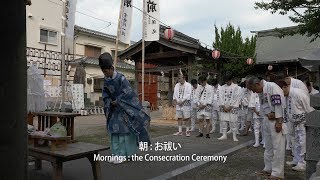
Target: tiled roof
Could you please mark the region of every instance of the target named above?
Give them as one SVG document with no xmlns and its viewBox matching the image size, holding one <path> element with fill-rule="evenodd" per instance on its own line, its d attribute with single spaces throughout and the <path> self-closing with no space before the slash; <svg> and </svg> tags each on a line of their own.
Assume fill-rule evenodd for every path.
<svg viewBox="0 0 320 180">
<path fill-rule="evenodd" d="M 176 30 L 174 30 L 175 35 L 174 36 L 173 40 L 171 40 L 172 43 L 182 45 L 190 48 L 197 49 L 201 49 L 207 51 L 212 51 L 202 46 L 199 40 L 191 37 L 187 35 Z M 119 52 L 118 57 L 125 58 L 125 54 L 130 51 L 136 47 L 140 46 L 140 45 L 142 42 L 142 40 L 141 40 L 124 50 Z M 160 40 L 158 41 L 156 41 L 160 43 L 162 42 L 161 40 L 166 38 L 164 36 L 164 32 L 167 28 L 166 26 L 160 25 Z M 163 41 L 166 42 L 167 42 L 167 40 Z"/>
<path fill-rule="evenodd" d="M 285 62 L 291 62 L 298 61 L 298 58 L 311 56 L 312 53 L 317 50 L 320 46 L 320 39 L 315 40 L 314 42 L 310 42 L 313 37 L 308 37 L 304 35 L 297 34 L 292 36 L 286 36 L 282 38 L 277 36 L 277 30 L 273 29 L 273 30 L 258 31 L 257 37 L 256 48 L 256 62 L 259 64 L 265 64 Z M 289 27 L 287 28 L 281 28 L 282 30 L 289 29 L 293 29 L 297 27 Z"/>
<path fill-rule="evenodd" d="M 82 27 L 75 25 L 74 28 L 75 32 L 80 32 L 90 34 L 101 37 L 102 38 L 106 38 L 114 40 L 116 40 L 116 36 L 104 33 L 90 29 Z M 136 42 L 132 41 L 131 40 L 131 44 L 133 44 Z"/>
<path fill-rule="evenodd" d="M 95 65 L 99 66 L 99 60 L 97 58 L 89 57 L 84 57 L 82 58 L 76 59 L 76 60 L 70 63 L 71 64 L 86 64 Z M 117 68 L 133 70 L 135 69 L 135 66 L 133 65 L 131 65 L 123 61 L 118 61 L 117 64 Z"/>
</svg>

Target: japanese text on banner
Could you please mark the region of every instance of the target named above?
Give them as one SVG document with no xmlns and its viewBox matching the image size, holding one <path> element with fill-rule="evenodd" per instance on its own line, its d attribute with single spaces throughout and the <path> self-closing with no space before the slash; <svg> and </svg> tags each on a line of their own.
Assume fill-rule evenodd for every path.
<svg viewBox="0 0 320 180">
<path fill-rule="evenodd" d="M 123 0 L 122 9 L 123 10 L 121 15 L 120 18 L 120 29 L 119 40 L 124 43 L 126 44 L 130 44 L 131 25 L 132 23 L 132 0 Z"/>
<path fill-rule="evenodd" d="M 160 13 L 160 9 L 159 0 L 144 0 L 144 13 L 145 11 L 144 18 L 143 26 L 144 30 L 144 35 L 145 41 L 158 41 L 160 36 L 159 34 L 160 24 L 159 26 Z"/>
</svg>

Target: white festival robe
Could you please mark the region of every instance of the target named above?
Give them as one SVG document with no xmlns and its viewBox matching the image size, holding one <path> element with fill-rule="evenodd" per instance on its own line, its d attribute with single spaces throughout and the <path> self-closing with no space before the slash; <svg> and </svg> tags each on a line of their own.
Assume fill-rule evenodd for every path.
<svg viewBox="0 0 320 180">
<path fill-rule="evenodd" d="M 219 98 L 219 105 L 220 109 L 221 121 L 228 122 L 236 122 L 238 118 L 239 104 L 240 104 L 241 96 L 241 87 L 233 83 L 229 86 L 226 84 L 222 86 L 221 86 Z M 229 112 L 224 112 L 223 110 L 223 106 L 227 108 L 229 107 L 233 107 L 231 111 Z"/>
<path fill-rule="evenodd" d="M 192 87 L 190 83 L 186 82 L 184 84 L 178 83 L 175 85 L 174 89 L 173 100 L 176 100 L 177 102 L 178 103 L 184 101 L 185 101 L 181 106 L 179 105 L 176 106 L 176 110 L 185 111 L 190 111 L 191 109 L 191 97 Z"/>
<path fill-rule="evenodd" d="M 285 98 L 282 89 L 276 84 L 272 82 L 267 82 L 264 80 L 262 80 L 263 84 L 263 95 L 262 106 L 264 114 L 265 114 L 263 122 L 263 126 L 265 141 L 264 164 L 265 164 L 264 171 L 272 171 L 271 175 L 281 178 L 284 178 L 285 142 L 285 134 L 287 134 L 287 127 L 286 123 L 283 123 L 281 132 L 277 133 L 275 129 L 275 120 L 269 120 L 266 115 L 274 111 L 275 115 L 275 118 L 284 118 Z"/>
<path fill-rule="evenodd" d="M 260 131 L 263 139 L 263 129 L 261 128 L 263 123 L 264 115 L 262 110 L 261 112 L 261 105 L 260 94 L 256 93 L 253 93 L 254 98 L 253 98 L 255 109 L 258 113 L 253 112 L 253 124 L 255 136 L 256 136 L 257 133 L 256 141 L 258 139 L 259 135 Z"/>
<path fill-rule="evenodd" d="M 213 86 L 213 93 L 212 106 L 212 110 L 219 111 L 220 107 L 219 109 L 219 95 L 221 94 L 219 94 L 221 90 L 221 86 L 219 85 L 216 87 Z"/>
<path fill-rule="evenodd" d="M 291 81 L 290 88 L 295 88 L 303 90 L 307 95 L 308 93 L 308 97 L 309 95 L 310 97 L 309 92 L 306 85 L 300 80 L 299 79 L 291 78 Z M 291 121 L 289 116 L 289 119 L 286 120 L 289 122 L 287 123 L 288 129 L 287 142 L 287 146 L 290 146 L 291 142 L 291 138 L 293 138 L 292 136 L 294 133 L 293 126 L 291 122 L 292 122 L 292 119 Z M 285 117 L 287 118 L 287 116 Z"/>
<path fill-rule="evenodd" d="M 309 92 L 306 85 L 300 80 L 299 79 L 291 78 L 291 82 L 290 87 L 292 88 L 296 88 L 300 89 L 304 91 L 308 94 L 309 94 Z"/>
<path fill-rule="evenodd" d="M 310 112 L 314 110 L 315 109 L 310 106 L 310 99 L 308 95 L 302 90 L 297 88 L 290 88 L 290 91 L 288 96 L 286 99 L 287 108 L 287 112 L 286 114 L 288 118 L 288 120 L 292 122 L 295 127 L 301 123 L 305 123 L 305 114 Z"/>
<path fill-rule="evenodd" d="M 197 106 L 195 100 L 197 88 L 198 90 L 200 85 L 199 84 L 195 90 L 192 86 L 191 97 L 191 112 L 190 116 L 191 120 L 191 125 L 192 129 L 195 129 L 197 117 Z"/>
<path fill-rule="evenodd" d="M 259 114 L 258 116 L 254 111 L 253 115 L 254 120 L 255 119 L 259 119 L 263 118 L 264 114 L 262 114 L 260 100 L 259 94 L 257 93 L 253 93 L 252 104 L 251 106 L 255 106 L 254 107 Z"/>
<path fill-rule="evenodd" d="M 199 89 L 200 85 L 199 84 L 195 90 L 192 86 L 191 96 L 190 101 L 191 99 L 191 107 L 192 109 L 196 109 L 197 108 L 196 101 L 196 97 L 195 99 L 196 95 L 197 89 Z"/>
<path fill-rule="evenodd" d="M 294 150 L 293 152 L 294 156 L 293 161 L 298 164 L 305 165 L 305 160 L 304 160 L 306 149 L 306 129 L 305 131 L 306 114 L 314 110 L 315 109 L 310 106 L 310 99 L 308 95 L 303 90 L 296 88 L 290 88 L 290 90 L 289 94 L 286 98 L 287 109 L 286 114 L 288 116 L 288 120 L 291 121 L 293 131 L 294 131 L 293 135 L 295 141 L 294 141 L 293 145 Z"/>
<path fill-rule="evenodd" d="M 254 113 L 253 109 L 256 107 L 256 98 L 255 93 L 250 90 L 246 88 L 244 88 L 243 93 L 242 103 L 245 117 L 246 117 L 246 121 L 252 121 Z"/>
<path fill-rule="evenodd" d="M 198 106 L 201 105 L 205 105 L 206 107 L 202 109 L 200 109 L 198 108 L 197 112 L 198 116 L 202 116 L 203 115 L 209 117 L 211 117 L 212 109 L 212 105 L 213 93 L 213 89 L 211 85 L 207 84 L 204 87 L 200 85 L 198 89 L 197 87 L 195 101 Z"/>
</svg>

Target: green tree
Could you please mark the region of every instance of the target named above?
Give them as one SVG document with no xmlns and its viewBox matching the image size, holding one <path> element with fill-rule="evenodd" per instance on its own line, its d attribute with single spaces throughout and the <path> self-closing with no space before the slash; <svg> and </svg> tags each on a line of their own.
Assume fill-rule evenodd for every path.
<svg viewBox="0 0 320 180">
<path fill-rule="evenodd" d="M 266 2 L 255 2 L 255 8 L 264 10 L 269 11 L 273 14 L 278 13 L 285 16 L 289 12 L 293 12 L 293 15 L 289 16 L 291 21 L 298 24 L 298 30 L 284 31 L 280 31 L 282 37 L 286 35 L 293 35 L 297 33 L 297 32 L 303 35 L 307 35 L 309 37 L 314 36 L 311 41 L 313 41 L 320 37 L 320 0 L 274 0 Z"/>
<path fill-rule="evenodd" d="M 223 62 L 222 74 L 226 73 L 226 72 L 234 74 L 238 78 L 244 77 L 249 74 L 250 74 L 253 69 L 253 65 L 246 65 L 246 61 L 248 57 L 255 58 L 256 36 L 252 36 L 251 38 L 247 38 L 243 39 L 242 36 L 240 26 L 235 30 L 234 26 L 229 23 L 225 28 L 220 27 L 220 32 L 215 24 L 215 40 L 212 46 L 221 51 L 221 54 L 224 59 L 219 60 Z"/>
</svg>

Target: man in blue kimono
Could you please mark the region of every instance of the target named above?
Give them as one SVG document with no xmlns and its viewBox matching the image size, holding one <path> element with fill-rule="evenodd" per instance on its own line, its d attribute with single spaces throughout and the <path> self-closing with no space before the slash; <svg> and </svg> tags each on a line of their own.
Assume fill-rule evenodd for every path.
<svg viewBox="0 0 320 180">
<path fill-rule="evenodd" d="M 135 154 L 138 148 L 138 143 L 145 143 L 150 144 L 150 139 L 147 131 L 147 127 L 150 121 L 150 117 L 145 112 L 141 104 L 137 95 L 124 75 L 114 70 L 112 56 L 108 53 L 104 53 L 99 56 L 99 65 L 104 75 L 105 75 L 103 92 L 104 110 L 107 121 L 107 130 L 111 138 L 111 150 L 114 157 L 109 162 L 116 164 L 122 163 L 129 157 Z"/>
</svg>

